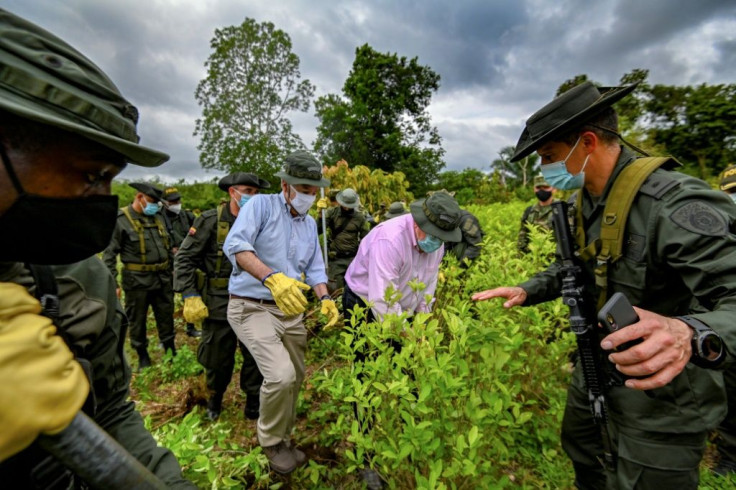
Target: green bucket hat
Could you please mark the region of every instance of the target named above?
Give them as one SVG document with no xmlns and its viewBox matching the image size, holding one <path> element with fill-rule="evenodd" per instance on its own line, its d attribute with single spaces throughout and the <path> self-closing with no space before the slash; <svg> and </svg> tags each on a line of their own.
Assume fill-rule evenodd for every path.
<svg viewBox="0 0 736 490">
<path fill-rule="evenodd" d="M 719 186 L 721 191 L 729 191 L 732 189 L 736 188 L 736 165 L 732 165 L 728 167 L 721 173 Z"/>
<path fill-rule="evenodd" d="M 329 179 L 323 178 L 322 173 L 322 165 L 309 152 L 302 150 L 298 150 L 287 156 L 285 160 L 284 170 L 276 173 L 276 176 L 281 178 L 289 184 L 294 185 L 302 184 L 320 187 L 327 187 L 331 184 Z"/>
<path fill-rule="evenodd" d="M 516 146 L 515 152 L 510 161 L 515 162 L 530 154 L 546 142 L 574 128 L 583 124 L 631 92 L 637 84 L 614 87 L 596 87 L 591 81 L 587 81 L 570 89 L 557 97 L 535 113 L 526 121 L 526 125 Z"/>
<path fill-rule="evenodd" d="M 389 207 L 387 212 L 384 216 L 385 219 L 389 219 L 403 215 L 407 213 L 403 203 L 399 201 L 392 203 Z"/>
<path fill-rule="evenodd" d="M 411 215 L 421 230 L 444 241 L 458 242 L 462 239 L 462 234 L 459 225 L 461 214 L 461 210 L 455 199 L 448 194 L 438 192 L 424 199 L 417 200 L 410 204 Z"/>
<path fill-rule="evenodd" d="M 349 209 L 353 209 L 357 208 L 360 204 L 360 200 L 358 195 L 356 191 L 350 188 L 346 188 L 340 192 L 336 195 L 336 201 L 342 206 Z"/>
<path fill-rule="evenodd" d="M 65 42 L 39 27 L 0 8 L 0 108 L 15 115 L 77 134 L 101 144 L 121 154 L 131 163 L 149 167 L 157 166 L 170 159 L 167 154 L 139 145 L 136 129 L 138 118 L 138 110 L 122 96 L 111 80 L 87 58 Z"/>
</svg>

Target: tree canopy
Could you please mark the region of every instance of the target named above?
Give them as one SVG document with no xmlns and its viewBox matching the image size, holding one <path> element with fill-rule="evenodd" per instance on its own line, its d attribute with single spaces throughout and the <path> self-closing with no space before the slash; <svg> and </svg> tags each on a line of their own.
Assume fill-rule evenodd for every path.
<svg viewBox="0 0 736 490">
<path fill-rule="evenodd" d="M 314 87 L 309 80 L 301 80 L 298 56 L 292 52 L 292 45 L 289 36 L 269 22 L 259 23 L 247 17 L 241 25 L 216 29 L 211 44 L 212 52 L 205 64 L 207 75 L 197 86 L 195 96 L 202 109 L 202 117 L 196 121 L 195 136 L 200 136 L 200 161 L 203 167 L 228 171 L 249 171 L 273 181 L 273 174 L 279 169 L 285 155 L 304 146 L 299 136 L 293 132 L 291 123 L 287 116 L 290 111 L 308 112 L 314 92 Z"/>
<path fill-rule="evenodd" d="M 327 166 L 344 159 L 356 165 L 362 165 L 390 173 L 399 171 L 405 174 L 415 194 L 422 194 L 437 177 L 444 164 L 441 157 L 445 154 L 437 128 L 431 125 L 431 119 L 427 109 L 432 95 L 439 87 L 440 76 L 427 66 L 420 65 L 416 57 L 411 59 L 393 54 L 379 53 L 366 44 L 357 48 L 353 66 L 344 84 L 341 95 L 329 94 L 319 98 L 315 104 L 317 117 L 320 121 L 314 148 Z"/>
</svg>

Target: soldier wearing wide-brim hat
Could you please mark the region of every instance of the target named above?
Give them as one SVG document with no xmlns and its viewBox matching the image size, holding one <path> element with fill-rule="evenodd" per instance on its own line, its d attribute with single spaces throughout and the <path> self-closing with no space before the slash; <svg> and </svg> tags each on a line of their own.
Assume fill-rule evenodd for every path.
<svg viewBox="0 0 736 490">
<path fill-rule="evenodd" d="M 344 275 L 353 258 L 357 252 L 360 242 L 368 233 L 370 226 L 364 213 L 359 210 L 360 200 L 358 193 L 353 188 L 346 188 L 336 194 L 336 201 L 339 205 L 325 209 L 325 224 L 329 239 L 328 282 L 329 289 L 334 292 L 344 288 Z M 322 222 L 317 221 L 318 232 L 323 233 Z"/>
<path fill-rule="evenodd" d="M 229 289 L 228 321 L 238 337 L 253 355 L 264 379 L 260 394 L 260 413 L 257 425 L 259 441 L 274 471 L 284 474 L 305 463 L 306 456 L 291 444 L 291 431 L 294 426 L 298 396 L 305 373 L 306 330 L 302 321 L 307 302 L 303 292 L 311 288 L 321 300 L 321 312 L 328 317 L 327 327 L 334 325 L 339 317 L 337 307 L 328 293 L 324 262 L 318 242 L 316 222 L 308 213 L 320 187 L 329 187 L 330 181 L 322 176 L 322 165 L 307 151 L 296 151 L 285 158 L 283 171 L 276 174 L 281 180 L 281 192 L 276 194 L 261 194 L 253 197 L 242 208 L 225 241 L 223 249 L 227 258 L 240 272 L 230 276 Z"/>
<path fill-rule="evenodd" d="M 131 345 L 139 356 L 139 370 L 151 365 L 147 335 L 147 318 L 149 306 L 153 309 L 159 338 L 165 349 L 175 354 L 174 306 L 173 275 L 173 248 L 175 244 L 165 217 L 160 211 L 163 190 L 151 184 L 143 182 L 134 182 L 128 184 L 138 191 L 130 205 L 120 208 L 112 238 L 102 257 L 114 277 L 117 277 L 118 254 L 122 263 L 121 287 L 125 293 L 125 310 L 130 323 L 130 333 Z"/>
<path fill-rule="evenodd" d="M 0 378 L 0 419 L 5 422 L 0 433 L 0 480 L 3 488 L 78 488 L 82 485 L 78 467 L 64 465 L 69 461 L 85 459 L 85 483 L 97 487 L 125 464 L 122 455 L 127 449 L 170 488 L 195 488 L 185 480 L 173 454 L 155 443 L 129 398 L 130 370 L 124 354 L 126 323 L 117 299 L 115 281 L 95 255 L 109 243 L 118 209 L 117 197 L 110 195 L 110 181 L 129 163 L 151 167 L 167 161 L 168 155 L 140 144 L 137 128 L 138 111 L 94 63 L 59 37 L 5 10 L 0 8 L 0 225 L 3 235 L 0 245 Z M 54 434 L 52 445 L 74 439 L 81 420 L 86 436 L 102 443 L 100 447 L 75 446 L 75 457 L 62 450 L 53 457 L 33 441 L 41 434 Z M 96 434 L 81 415 L 82 410 L 109 434 Z M 102 436 L 113 437 L 119 444 L 111 453 Z M 104 454 L 114 454 L 112 466 Z"/>
<path fill-rule="evenodd" d="M 234 172 L 220 179 L 217 186 L 228 194 L 228 200 L 219 204 L 217 208 L 204 211 L 193 223 L 175 258 L 175 290 L 181 293 L 184 300 L 183 314 L 186 321 L 193 323 L 202 322 L 203 339 L 197 351 L 197 359 L 206 370 L 206 384 L 209 392 L 206 414 L 210 420 L 217 420 L 221 413 L 224 394 L 231 380 L 235 362 L 235 352 L 239 347 L 243 356 L 240 377 L 240 387 L 246 395 L 244 414 L 247 419 L 258 419 L 260 390 L 263 379 L 251 354 L 237 338 L 227 321 L 228 293 L 228 280 L 232 271 L 232 263 L 223 255 L 222 246 L 241 209 L 251 198 L 270 186 L 269 182 L 252 173 Z"/>
<path fill-rule="evenodd" d="M 550 185 L 542 174 L 537 174 L 533 180 L 533 189 L 538 202 L 526 208 L 521 217 L 521 222 L 517 239 L 517 249 L 521 255 L 529 252 L 530 236 L 530 224 L 540 227 L 547 230 L 553 230 L 552 225 L 553 217 L 551 204 L 557 201 L 554 195 L 556 189 Z"/>
<path fill-rule="evenodd" d="M 673 158 L 640 158 L 621 144 L 616 113 L 611 105 L 635 89 L 632 85 L 603 90 L 588 81 L 568 90 L 528 118 L 511 161 L 517 161 L 535 150 L 541 157 L 541 170 L 547 182 L 558 189 L 577 190 L 574 234 L 579 255 L 575 260 L 587 282 L 590 305 L 600 307 L 616 292 L 624 294 L 635 307 L 640 320 L 609 335 L 601 333 L 602 357 L 617 365 L 610 370 L 629 376 L 624 387 L 611 388 L 607 393 L 609 439 L 593 419 L 580 363 L 575 369 L 562 424 L 562 447 L 572 460 L 578 486 L 593 488 L 657 487 L 666 479 L 668 488 L 696 488 L 707 434 L 726 414 L 725 395 L 718 373 L 711 371 L 725 357 L 724 341 L 729 352 L 736 352 L 736 267 L 736 237 L 730 231 L 736 219 L 736 208 L 703 181 L 672 170 L 678 165 Z M 473 294 L 474 301 L 503 297 L 505 307 L 534 304 L 560 297 L 559 263 L 552 264 L 546 271 L 517 286 L 497 288 Z M 634 349 L 620 346 L 636 339 L 642 340 Z M 615 462 L 604 468 L 602 461 Z M 649 396 L 641 391 L 655 389 Z"/>
<path fill-rule="evenodd" d="M 388 211 L 384 215 L 382 221 L 397 217 L 407 213 L 408 212 L 405 208 L 403 202 L 397 201 L 389 205 Z"/>
</svg>

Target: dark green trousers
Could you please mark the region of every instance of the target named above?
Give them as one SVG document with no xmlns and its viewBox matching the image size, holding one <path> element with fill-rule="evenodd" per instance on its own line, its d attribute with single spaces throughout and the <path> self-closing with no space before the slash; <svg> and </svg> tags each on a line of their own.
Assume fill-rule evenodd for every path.
<svg viewBox="0 0 736 490">
<path fill-rule="evenodd" d="M 146 327 L 147 315 L 149 306 L 152 308 L 158 332 L 159 339 L 162 343 L 173 342 L 175 336 L 173 316 L 174 312 L 174 292 L 171 284 L 165 284 L 162 288 L 154 290 L 125 290 L 125 312 L 129 321 L 131 345 L 134 349 L 146 349 L 148 344 L 146 333 Z"/>
<path fill-rule="evenodd" d="M 203 333 L 200 342 L 197 356 L 198 360 L 206 370 L 206 381 L 208 389 L 212 392 L 223 394 L 226 390 L 231 380 L 235 362 L 235 353 L 238 345 L 243 356 L 243 363 L 240 373 L 240 387 L 247 396 L 259 397 L 261 386 L 263 382 L 263 378 L 251 354 L 245 346 L 240 342 L 227 321 L 206 319 L 203 323 L 202 329 Z"/>
<path fill-rule="evenodd" d="M 600 462 L 603 456 L 603 448 L 600 429 L 594 422 L 578 368 L 573 376 L 573 381 L 569 387 L 566 408 L 562 425 L 562 447 L 572 461 L 575 472 L 575 486 L 580 489 L 621 490 L 628 489 L 647 490 L 676 489 L 680 490 L 697 489 L 699 478 L 699 465 L 705 450 L 706 432 L 692 433 L 674 433 L 650 432 L 615 425 L 609 421 L 609 428 L 617 457 L 617 465 L 614 472 L 607 472 Z"/>
</svg>

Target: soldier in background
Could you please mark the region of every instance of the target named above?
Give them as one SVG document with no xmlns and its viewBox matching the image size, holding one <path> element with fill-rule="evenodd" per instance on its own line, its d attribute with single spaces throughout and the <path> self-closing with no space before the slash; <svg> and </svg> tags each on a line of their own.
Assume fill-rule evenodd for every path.
<svg viewBox="0 0 736 490">
<path fill-rule="evenodd" d="M 182 209 L 181 195 L 176 187 L 172 187 L 164 189 L 162 203 L 164 208 L 163 215 L 170 235 L 172 240 L 172 254 L 176 255 L 177 251 L 187 235 L 195 217 L 193 212 L 187 209 Z M 201 337 L 202 333 L 196 329 L 194 323 L 186 322 L 186 334 L 193 338 Z"/>
<path fill-rule="evenodd" d="M 243 356 L 243 363 L 240 374 L 240 387 L 246 395 L 244 414 L 247 419 L 256 420 L 259 415 L 259 398 L 263 378 L 251 354 L 237 338 L 227 320 L 228 292 L 228 282 L 232 269 L 230 261 L 224 256 L 223 245 L 230 229 L 241 209 L 252 196 L 270 187 L 269 182 L 251 173 L 237 172 L 220 179 L 218 187 L 229 194 L 229 200 L 220 204 L 217 208 L 203 212 L 195 221 L 175 258 L 175 290 L 184 296 L 184 319 L 192 323 L 204 320 L 202 337 L 197 354 L 198 361 L 205 367 L 207 387 L 210 393 L 207 406 L 207 415 L 210 420 L 216 420 L 221 414 L 223 396 L 232 377 L 237 345 Z"/>
<path fill-rule="evenodd" d="M 331 292 L 344 288 L 344 277 L 346 271 L 356 254 L 361 240 L 366 236 L 370 228 L 363 212 L 359 212 L 360 202 L 359 197 L 355 190 L 348 188 L 336 194 L 336 200 L 339 205 L 325 210 L 326 229 L 329 235 L 328 286 Z M 318 233 L 323 233 L 321 220 L 317 220 Z M 323 209 L 325 202 L 321 199 L 317 204 L 318 209 Z"/>
<path fill-rule="evenodd" d="M 409 212 L 405 208 L 403 202 L 397 201 L 392 203 L 389 207 L 387 212 L 383 216 L 382 221 L 386 221 L 393 218 L 400 216 Z"/>
<path fill-rule="evenodd" d="M 540 174 L 534 177 L 534 191 L 538 202 L 525 210 L 522 216 L 520 228 L 517 241 L 517 248 L 520 253 L 525 254 L 529 253 L 529 224 L 534 224 L 549 230 L 552 230 L 551 204 L 557 200 L 554 196 L 555 188 L 550 185 L 545 179 L 543 175 Z"/>
<path fill-rule="evenodd" d="M 171 251 L 171 238 L 167 230 L 163 216 L 159 212 L 163 191 L 149 184 L 143 183 L 130 183 L 129 185 L 138 191 L 131 204 L 119 210 L 115 229 L 110 243 L 103 253 L 103 258 L 113 277 L 117 277 L 117 255 L 123 264 L 121 285 L 125 295 L 125 310 L 130 322 L 130 333 L 131 345 L 136 351 L 139 357 L 139 370 L 149 366 L 151 362 L 147 348 L 146 323 L 149 305 L 153 310 L 160 341 L 165 349 L 176 355 L 174 326 L 173 321 L 174 306 L 172 276 L 173 255 Z"/>
<path fill-rule="evenodd" d="M 464 209 L 461 209 L 459 225 L 462 235 L 462 239 L 457 242 L 447 242 L 447 246 L 446 253 L 453 254 L 457 259 L 461 267 L 466 268 L 474 260 L 480 256 L 484 233 L 476 216 Z"/>
</svg>

